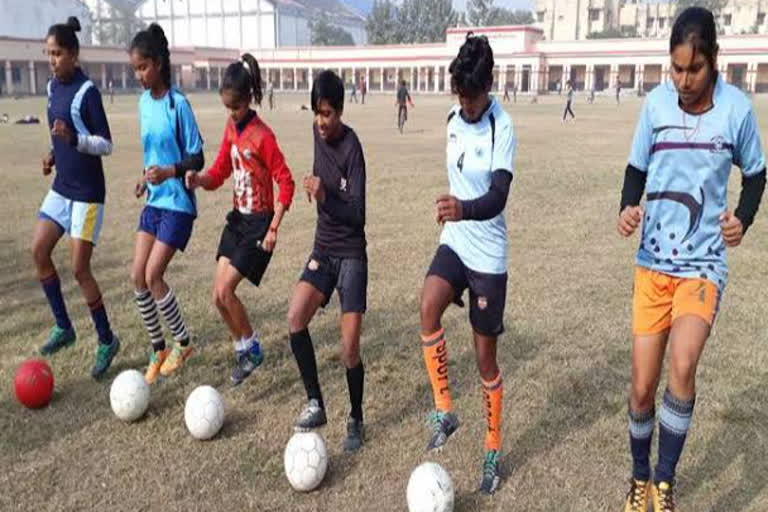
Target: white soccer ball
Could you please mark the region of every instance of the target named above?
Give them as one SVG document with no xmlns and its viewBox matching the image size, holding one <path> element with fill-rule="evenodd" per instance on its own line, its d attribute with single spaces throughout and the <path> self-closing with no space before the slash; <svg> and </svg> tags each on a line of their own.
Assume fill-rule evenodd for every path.
<svg viewBox="0 0 768 512">
<path fill-rule="evenodd" d="M 217 390 L 212 387 L 207 385 L 196 387 L 189 395 L 186 402 L 184 414 L 186 426 L 193 437 L 200 440 L 206 440 L 212 438 L 218 433 L 222 426 L 224 421 L 224 405 L 221 397 Z"/>
<path fill-rule="evenodd" d="M 150 398 L 150 389 L 142 374 L 136 370 L 131 369 L 121 372 L 114 380 L 110 389 L 110 401 L 111 407 L 115 415 L 120 419 L 127 422 L 131 422 L 140 418 L 146 411 L 148 407 Z"/>
<path fill-rule="evenodd" d="M 454 488 L 450 476 L 444 468 L 438 464 L 432 462 L 428 462 L 419 466 L 412 473 L 407 488 L 407 499 L 409 512 L 452 512 L 454 505 Z"/>
<path fill-rule="evenodd" d="M 322 437 L 317 432 L 301 432 L 293 435 L 287 444 L 284 455 L 284 463 L 286 475 L 292 487 L 297 491 L 306 492 L 313 490 L 319 486 L 325 476 L 328 464 L 328 458 L 325 443 Z"/>
</svg>

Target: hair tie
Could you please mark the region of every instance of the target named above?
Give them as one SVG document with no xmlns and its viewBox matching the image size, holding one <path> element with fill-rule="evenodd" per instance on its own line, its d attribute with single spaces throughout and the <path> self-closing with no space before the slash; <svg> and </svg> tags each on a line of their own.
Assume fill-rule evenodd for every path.
<svg viewBox="0 0 768 512">
<path fill-rule="evenodd" d="M 241 58 L 241 61 L 248 74 L 252 77 L 253 76 L 253 72 L 248 62 L 243 58 Z"/>
</svg>

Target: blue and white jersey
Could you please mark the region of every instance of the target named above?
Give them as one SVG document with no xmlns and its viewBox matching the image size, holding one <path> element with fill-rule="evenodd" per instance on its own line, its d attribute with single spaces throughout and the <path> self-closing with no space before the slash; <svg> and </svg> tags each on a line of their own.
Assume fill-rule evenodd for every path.
<svg viewBox="0 0 768 512">
<path fill-rule="evenodd" d="M 143 148 L 144 169 L 154 165 L 161 166 L 175 165 L 186 157 L 202 151 L 202 141 L 192 109 L 186 97 L 179 91 L 173 87 L 160 99 L 153 98 L 150 91 L 146 90 L 142 95 L 139 102 L 141 137 Z M 154 207 L 196 215 L 195 194 L 185 188 L 182 178 L 171 178 L 158 185 L 147 184 L 148 195 L 147 204 Z"/>
<path fill-rule="evenodd" d="M 48 102 L 47 109 L 48 125 L 51 130 L 55 120 L 63 120 L 76 137 L 72 144 L 58 137 L 51 137 L 55 163 L 56 173 L 52 187 L 54 191 L 70 200 L 87 203 L 105 203 L 105 183 L 101 155 L 109 154 L 112 148 L 110 131 L 99 91 L 79 67 L 68 82 L 63 82 L 54 77 L 47 85 Z"/>
<path fill-rule="evenodd" d="M 714 91 L 712 109 L 700 115 L 689 115 L 679 107 L 678 94 L 672 82 L 661 84 L 650 93 L 643 108 L 633 140 L 629 164 L 647 173 L 645 215 L 640 246 L 636 259 L 637 265 L 677 277 L 707 279 L 721 290 L 726 286 L 728 272 L 726 252 L 719 219 L 727 209 L 727 185 L 732 166 L 738 166 L 744 176 L 752 176 L 762 171 L 766 164 L 761 144 L 756 118 L 749 100 L 741 91 L 718 77 Z"/>
<path fill-rule="evenodd" d="M 450 112 L 447 127 L 447 139 L 446 160 L 451 194 L 460 200 L 473 200 L 485 195 L 490 189 L 493 172 L 498 170 L 513 173 L 516 148 L 516 141 L 512 120 L 496 99 L 492 98 L 491 103 L 478 121 L 470 123 L 464 120 L 460 113 L 460 106 L 454 106 Z M 445 223 L 439 243 L 449 246 L 467 267 L 477 272 L 492 274 L 502 274 L 506 272 L 507 249 L 507 234 L 504 210 L 492 219 L 480 221 L 466 220 Z"/>
</svg>

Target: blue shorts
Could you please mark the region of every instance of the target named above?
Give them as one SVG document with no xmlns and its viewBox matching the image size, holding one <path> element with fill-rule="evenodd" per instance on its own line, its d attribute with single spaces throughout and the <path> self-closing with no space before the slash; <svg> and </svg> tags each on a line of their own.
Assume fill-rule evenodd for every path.
<svg viewBox="0 0 768 512">
<path fill-rule="evenodd" d="M 94 245 L 97 243 L 103 222 L 104 208 L 104 203 L 87 203 L 71 200 L 51 189 L 42 203 L 38 218 L 50 220 L 59 226 L 63 232 L 69 234 L 71 238 L 79 239 L 90 242 Z"/>
<path fill-rule="evenodd" d="M 146 232 L 154 237 L 158 240 L 180 251 L 184 251 L 191 236 L 194 224 L 195 216 L 186 213 L 165 209 L 158 208 L 148 205 L 143 209 L 139 222 L 138 231 Z"/>
</svg>

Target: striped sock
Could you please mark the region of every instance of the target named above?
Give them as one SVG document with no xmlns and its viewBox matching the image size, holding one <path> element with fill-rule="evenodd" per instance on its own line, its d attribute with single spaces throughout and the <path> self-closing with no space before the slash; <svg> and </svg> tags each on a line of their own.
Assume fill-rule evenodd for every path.
<svg viewBox="0 0 768 512">
<path fill-rule="evenodd" d="M 160 323 L 157 305 L 149 290 L 135 290 L 135 301 L 145 326 L 149 335 L 152 346 L 155 352 L 161 351 L 165 349 L 165 340 L 162 331 L 162 327 Z"/>
<path fill-rule="evenodd" d="M 677 464 L 682 453 L 687 434 L 690 427 L 695 400 L 695 396 L 689 400 L 678 399 L 667 389 L 664 395 L 659 424 L 658 460 L 654 477 L 655 481 L 673 483 Z"/>
<path fill-rule="evenodd" d="M 112 344 L 113 336 L 104 304 L 100 296 L 96 301 L 88 304 L 95 327 L 97 331 L 100 344 L 108 345 Z"/>
<path fill-rule="evenodd" d="M 503 379 L 500 371 L 496 378 L 489 382 L 482 379 L 484 404 L 486 409 L 487 431 L 485 441 L 485 451 L 493 450 L 500 451 L 501 445 L 501 431 L 502 413 L 503 391 Z"/>
<path fill-rule="evenodd" d="M 640 481 L 649 481 L 651 474 L 650 458 L 649 460 L 652 439 L 655 421 L 655 410 L 653 409 L 643 412 L 636 412 L 628 409 L 629 429 L 630 445 L 633 462 L 633 478 Z"/>
<path fill-rule="evenodd" d="M 60 281 L 56 272 L 49 276 L 40 280 L 44 291 L 56 321 L 57 326 L 62 329 L 67 330 L 71 329 L 72 325 L 66 309 L 66 307 L 62 293 Z"/>
<path fill-rule="evenodd" d="M 171 288 L 163 299 L 157 301 L 157 305 L 164 317 L 175 340 L 179 342 L 181 346 L 187 346 L 189 342 L 189 335 L 187 330 L 179 307 L 175 296 Z"/>
</svg>

